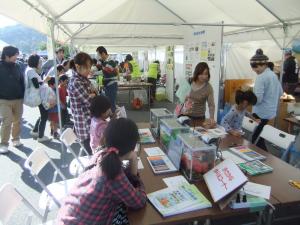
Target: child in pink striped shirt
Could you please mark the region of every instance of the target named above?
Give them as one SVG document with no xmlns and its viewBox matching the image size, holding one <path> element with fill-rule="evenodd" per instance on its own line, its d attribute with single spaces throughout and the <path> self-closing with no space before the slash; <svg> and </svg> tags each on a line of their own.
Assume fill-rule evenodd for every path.
<svg viewBox="0 0 300 225">
<path fill-rule="evenodd" d="M 106 129 L 108 122 L 105 120 L 112 115 L 111 106 L 111 104 L 108 98 L 104 96 L 100 95 L 92 99 L 90 108 L 92 119 L 91 118 L 90 135 L 90 145 L 94 155 L 94 152 L 95 154 L 97 148 L 104 144 L 103 135 L 105 129 Z"/>
</svg>

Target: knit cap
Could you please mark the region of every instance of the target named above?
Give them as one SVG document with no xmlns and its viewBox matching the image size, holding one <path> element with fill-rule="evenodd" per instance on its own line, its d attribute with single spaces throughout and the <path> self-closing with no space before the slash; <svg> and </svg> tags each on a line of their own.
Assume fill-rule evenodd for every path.
<svg viewBox="0 0 300 225">
<path fill-rule="evenodd" d="M 258 49 L 257 48 L 256 53 L 250 60 L 250 64 L 264 64 L 268 63 L 269 58 L 265 55 L 264 56 L 263 51 L 262 49 Z"/>
</svg>

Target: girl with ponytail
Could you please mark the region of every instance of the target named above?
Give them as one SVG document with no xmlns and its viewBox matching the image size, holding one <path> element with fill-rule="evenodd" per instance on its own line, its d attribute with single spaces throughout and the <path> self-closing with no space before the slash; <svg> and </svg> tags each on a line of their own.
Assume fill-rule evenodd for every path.
<svg viewBox="0 0 300 225">
<path fill-rule="evenodd" d="M 138 175 L 137 165 L 138 161 L 136 153 L 134 151 L 135 146 L 139 138 L 138 130 L 136 124 L 128 118 L 119 118 L 121 119 L 111 120 L 104 132 L 104 136 L 105 148 L 95 154 L 90 167 L 84 173 L 80 175 L 76 184 L 73 189 L 63 203 L 59 212 L 57 224 L 104 224 L 129 224 L 126 212 L 126 208 L 137 209 L 142 208 L 146 203 L 146 195 L 143 184 Z M 129 160 L 129 165 L 125 170 L 122 164 L 122 160 Z"/>
</svg>

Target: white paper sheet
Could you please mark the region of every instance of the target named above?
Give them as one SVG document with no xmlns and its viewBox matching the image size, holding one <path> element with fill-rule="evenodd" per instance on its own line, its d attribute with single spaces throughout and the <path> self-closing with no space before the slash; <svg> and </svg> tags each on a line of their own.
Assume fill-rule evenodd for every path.
<svg viewBox="0 0 300 225">
<path fill-rule="evenodd" d="M 244 187 L 245 192 L 248 194 L 255 196 L 264 198 L 268 200 L 270 199 L 271 187 L 272 186 L 268 186 L 255 183 L 251 182 L 247 182 L 245 186 Z"/>
<path fill-rule="evenodd" d="M 177 176 L 165 178 L 163 180 L 166 185 L 171 188 L 174 187 L 180 186 L 185 184 L 189 184 L 187 180 L 181 175 L 179 175 Z"/>
</svg>

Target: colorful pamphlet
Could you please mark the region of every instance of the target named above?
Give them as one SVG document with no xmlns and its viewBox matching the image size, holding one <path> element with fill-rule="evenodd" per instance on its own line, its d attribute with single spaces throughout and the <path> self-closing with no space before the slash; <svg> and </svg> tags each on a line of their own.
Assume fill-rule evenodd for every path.
<svg viewBox="0 0 300 225">
<path fill-rule="evenodd" d="M 147 161 L 148 160 L 151 167 L 154 173 L 157 174 L 172 172 L 177 171 L 176 167 L 173 165 L 169 158 L 165 155 L 159 155 L 155 156 L 151 156 L 147 157 Z"/>
<path fill-rule="evenodd" d="M 147 129 L 139 129 L 138 132 L 139 130 L 140 139 L 140 143 L 143 144 L 155 143 L 155 140 L 152 135 L 150 129 L 146 128 Z"/>
<path fill-rule="evenodd" d="M 253 150 L 248 147 L 244 146 L 240 146 L 236 147 L 233 147 L 229 149 L 231 152 L 239 156 L 247 161 L 261 160 L 265 160 L 266 158 L 266 156 L 260 154 Z"/>
<path fill-rule="evenodd" d="M 167 188 L 148 194 L 148 198 L 155 208 L 165 217 L 196 210 L 212 207 L 211 203 L 207 200 L 205 196 L 199 191 L 195 185 L 185 184 L 186 185 L 179 186 L 172 188 Z"/>
<path fill-rule="evenodd" d="M 265 164 L 258 160 L 254 160 L 256 161 L 253 161 L 242 163 L 239 164 L 239 167 L 248 174 L 254 176 L 254 175 L 258 175 L 271 172 L 273 171 L 273 168 Z"/>
</svg>

